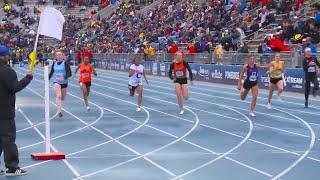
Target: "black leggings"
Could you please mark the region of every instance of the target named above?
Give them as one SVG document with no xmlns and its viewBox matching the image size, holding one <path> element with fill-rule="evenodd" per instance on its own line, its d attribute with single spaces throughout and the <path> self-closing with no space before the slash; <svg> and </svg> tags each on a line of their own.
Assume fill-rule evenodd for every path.
<svg viewBox="0 0 320 180">
<path fill-rule="evenodd" d="M 317 91 L 319 88 L 319 83 L 316 75 L 314 74 L 315 75 L 310 75 L 306 74 L 305 89 L 305 101 L 308 102 L 308 100 L 310 92 L 311 86 L 311 81 L 314 84 L 313 93 L 317 93 Z"/>
</svg>

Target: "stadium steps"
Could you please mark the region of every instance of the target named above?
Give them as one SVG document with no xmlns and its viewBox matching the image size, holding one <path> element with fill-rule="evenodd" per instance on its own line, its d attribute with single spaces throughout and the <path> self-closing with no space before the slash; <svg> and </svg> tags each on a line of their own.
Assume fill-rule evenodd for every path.
<svg viewBox="0 0 320 180">
<path fill-rule="evenodd" d="M 1 7 L 0 14 L 0 20 L 1 20 L 5 17 L 5 13 Z"/>
<path fill-rule="evenodd" d="M 146 6 L 140 10 L 140 14 L 146 14 L 147 13 L 149 9 L 153 8 L 161 4 L 164 0 L 158 0 L 154 2 L 147 6 Z"/>
<path fill-rule="evenodd" d="M 79 18 L 83 19 L 88 18 L 89 15 L 92 10 L 96 10 L 98 13 L 98 6 L 94 6 L 92 7 L 86 7 L 86 9 L 84 10 L 81 9 L 84 7 L 78 7 L 67 9 L 66 9 L 65 13 L 69 15 L 74 16 L 77 18 Z"/>
</svg>

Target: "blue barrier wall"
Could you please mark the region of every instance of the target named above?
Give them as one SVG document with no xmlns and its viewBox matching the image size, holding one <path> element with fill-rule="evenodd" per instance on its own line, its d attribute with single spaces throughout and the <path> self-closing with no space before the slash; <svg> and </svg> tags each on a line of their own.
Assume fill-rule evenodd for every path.
<svg viewBox="0 0 320 180">
<path fill-rule="evenodd" d="M 192 70 L 195 80 L 215 83 L 219 83 L 235 85 L 237 84 L 239 77 L 239 72 L 242 66 L 230 65 L 223 65 L 203 64 L 199 64 L 192 63 L 190 66 Z M 287 68 L 286 71 L 286 78 L 285 76 L 286 86 L 284 90 L 294 92 L 304 92 L 304 74 L 303 69 L 299 68 Z M 170 63 L 145 61 L 147 62 L 141 62 L 144 64 L 146 73 L 159 76 L 168 77 L 168 72 Z M 118 60 L 120 61 L 106 61 L 102 63 L 97 64 L 98 67 L 105 68 L 113 70 L 128 71 L 132 61 Z M 269 79 L 266 73 L 267 69 L 261 69 L 259 72 L 259 86 L 266 89 L 269 85 Z"/>
</svg>

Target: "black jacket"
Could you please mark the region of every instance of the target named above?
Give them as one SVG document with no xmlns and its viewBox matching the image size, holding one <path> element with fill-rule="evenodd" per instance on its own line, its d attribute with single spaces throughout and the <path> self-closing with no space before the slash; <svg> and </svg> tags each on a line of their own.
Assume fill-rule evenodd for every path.
<svg viewBox="0 0 320 180">
<path fill-rule="evenodd" d="M 6 135 L 9 133 L 15 132 L 16 130 L 14 116 L 15 118 L 15 102 L 16 98 L 15 94 L 23 89 L 29 84 L 32 79 L 32 76 L 28 75 L 19 81 L 18 81 L 16 73 L 13 69 L 10 68 L 10 66 L 2 62 L 0 62 L 0 135 Z"/>
</svg>

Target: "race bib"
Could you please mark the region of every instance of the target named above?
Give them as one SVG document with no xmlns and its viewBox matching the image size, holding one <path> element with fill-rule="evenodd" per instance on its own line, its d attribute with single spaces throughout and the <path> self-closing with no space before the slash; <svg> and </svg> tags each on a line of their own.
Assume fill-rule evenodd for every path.
<svg viewBox="0 0 320 180">
<path fill-rule="evenodd" d="M 177 71 L 176 73 L 176 77 L 179 78 L 184 77 L 184 75 L 183 71 Z"/>
<path fill-rule="evenodd" d="M 141 73 L 137 73 L 136 77 L 139 78 L 143 77 L 142 76 L 142 74 Z"/>
<path fill-rule="evenodd" d="M 314 66 L 312 66 L 308 68 L 308 72 L 316 72 L 316 67 Z"/>
<path fill-rule="evenodd" d="M 91 77 L 90 76 L 90 74 L 88 73 L 82 73 L 82 77 L 85 78 Z"/>
<path fill-rule="evenodd" d="M 282 76 L 282 71 L 280 70 L 276 70 L 274 73 L 274 77 L 277 78 L 281 78 Z"/>
<path fill-rule="evenodd" d="M 257 76 L 255 76 L 253 75 L 249 77 L 249 80 L 252 81 L 257 81 Z"/>
<path fill-rule="evenodd" d="M 249 81 L 257 81 L 257 77 L 256 73 L 252 73 L 249 77 Z"/>
</svg>

